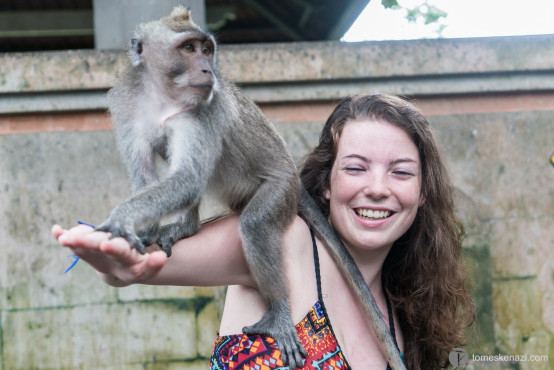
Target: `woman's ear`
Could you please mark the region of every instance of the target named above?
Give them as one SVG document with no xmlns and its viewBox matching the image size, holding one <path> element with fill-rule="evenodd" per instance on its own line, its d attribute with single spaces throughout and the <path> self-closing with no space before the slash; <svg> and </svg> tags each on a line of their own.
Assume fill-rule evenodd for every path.
<svg viewBox="0 0 554 370">
<path fill-rule="evenodd" d="M 419 203 L 418 207 L 422 207 L 425 204 L 426 200 L 426 195 L 422 193 L 420 195 Z"/>
<path fill-rule="evenodd" d="M 330 191 L 328 188 L 324 190 L 323 195 L 325 199 L 330 200 Z"/>
</svg>

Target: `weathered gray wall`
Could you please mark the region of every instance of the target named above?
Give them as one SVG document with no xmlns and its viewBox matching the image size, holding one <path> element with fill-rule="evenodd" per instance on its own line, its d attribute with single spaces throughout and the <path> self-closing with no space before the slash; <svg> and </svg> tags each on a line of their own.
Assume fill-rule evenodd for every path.
<svg viewBox="0 0 554 370">
<path fill-rule="evenodd" d="M 261 105 L 283 135 L 297 158 L 315 144 L 323 121 L 337 99 L 350 93 L 382 91 L 414 96 L 436 129 L 455 184 L 457 204 L 470 232 L 464 248 L 472 271 L 474 297 L 479 307 L 477 329 L 466 349 L 471 354 L 547 355 L 554 360 L 554 168 L 548 161 L 554 149 L 554 36 L 361 43 L 312 43 L 222 47 L 220 67 Z M 63 271 L 72 261 L 68 251 L 56 245 L 48 231 L 54 222 L 71 227 L 77 220 L 100 223 L 112 207 L 127 196 L 127 184 L 107 126 L 104 95 L 124 55 L 119 52 L 81 51 L 75 52 L 0 55 L 0 231 L 0 370 L 37 368 L 46 369 L 94 368 L 109 369 L 206 368 L 217 326 L 221 289 L 135 286 L 116 290 L 101 283 L 82 261 L 66 275 Z M 473 368 L 549 369 L 551 363 L 474 363 Z"/>
</svg>

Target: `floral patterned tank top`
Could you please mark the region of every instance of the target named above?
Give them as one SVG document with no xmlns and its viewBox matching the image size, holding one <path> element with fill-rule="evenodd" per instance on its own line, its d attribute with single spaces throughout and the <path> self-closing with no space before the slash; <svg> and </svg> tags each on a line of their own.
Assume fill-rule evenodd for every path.
<svg viewBox="0 0 554 370">
<path fill-rule="evenodd" d="M 318 300 L 311 308 L 302 321 L 295 326 L 300 340 L 307 354 L 302 370 L 318 370 L 351 369 L 337 341 L 325 308 L 322 297 L 319 261 L 317 249 L 314 236 L 312 231 L 312 238 L 318 295 Z M 281 353 L 275 340 L 267 335 L 252 335 L 238 334 L 234 335 L 217 336 L 210 364 L 210 370 L 257 370 L 288 369 L 281 359 Z M 387 305 L 389 316 L 389 326 L 396 344 L 395 332 L 391 306 L 387 297 Z"/>
</svg>

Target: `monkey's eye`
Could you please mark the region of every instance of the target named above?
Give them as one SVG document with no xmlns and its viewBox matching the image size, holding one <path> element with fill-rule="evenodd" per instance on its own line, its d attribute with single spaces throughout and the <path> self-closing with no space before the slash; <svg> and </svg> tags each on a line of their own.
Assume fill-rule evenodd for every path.
<svg viewBox="0 0 554 370">
<path fill-rule="evenodd" d="M 194 52 L 194 48 L 193 44 L 188 43 L 184 43 L 181 47 L 186 50 L 192 52 Z"/>
<path fill-rule="evenodd" d="M 202 54 L 209 55 L 211 52 L 211 48 L 207 46 L 205 46 L 202 51 L 204 53 Z"/>
</svg>

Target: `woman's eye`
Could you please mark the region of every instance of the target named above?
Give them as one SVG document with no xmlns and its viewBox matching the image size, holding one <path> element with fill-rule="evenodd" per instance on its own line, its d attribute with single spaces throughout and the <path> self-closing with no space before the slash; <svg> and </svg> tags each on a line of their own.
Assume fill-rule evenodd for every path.
<svg viewBox="0 0 554 370">
<path fill-rule="evenodd" d="M 363 171 L 363 168 L 357 167 L 347 167 L 344 169 L 348 172 L 359 172 Z"/>
<path fill-rule="evenodd" d="M 408 171 L 401 170 L 398 170 L 391 172 L 395 175 L 403 177 L 410 177 L 414 174 Z"/>
</svg>

